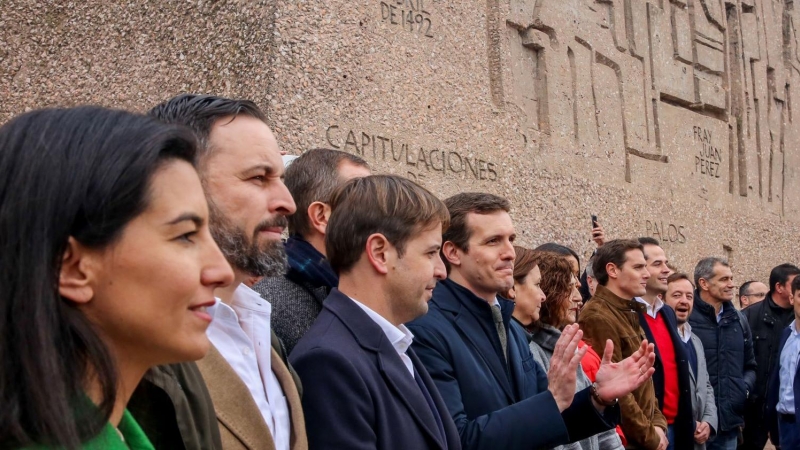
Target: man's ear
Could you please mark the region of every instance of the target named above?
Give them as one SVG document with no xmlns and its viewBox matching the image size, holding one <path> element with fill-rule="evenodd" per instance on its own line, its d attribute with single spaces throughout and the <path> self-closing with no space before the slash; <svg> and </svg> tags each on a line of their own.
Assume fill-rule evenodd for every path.
<svg viewBox="0 0 800 450">
<path fill-rule="evenodd" d="M 369 236 L 366 243 L 366 254 L 371 266 L 380 274 L 387 274 L 391 263 L 391 259 L 396 252 L 394 247 L 383 234 L 376 233 Z"/>
<path fill-rule="evenodd" d="M 445 241 L 442 245 L 441 251 L 442 255 L 447 261 L 451 266 L 456 266 L 456 267 L 461 265 L 461 250 L 451 241 Z"/>
<path fill-rule="evenodd" d="M 709 281 L 703 278 L 699 278 L 698 281 L 698 290 L 701 291 L 707 291 L 709 286 L 708 282 Z"/>
<path fill-rule="evenodd" d="M 606 270 L 609 278 L 617 279 L 619 276 L 619 268 L 614 263 L 610 262 L 606 264 Z"/>
<path fill-rule="evenodd" d="M 331 206 L 325 203 L 317 201 L 310 204 L 307 210 L 309 220 L 311 227 L 324 236 L 326 233 L 327 225 L 332 211 Z"/>
<path fill-rule="evenodd" d="M 94 266 L 92 259 L 94 256 L 87 249 L 71 236 L 68 241 L 67 247 L 63 255 L 59 277 L 59 294 L 63 297 L 75 303 L 82 304 L 88 303 L 94 296 L 94 291 L 92 283 L 93 273 L 92 269 Z"/>
</svg>

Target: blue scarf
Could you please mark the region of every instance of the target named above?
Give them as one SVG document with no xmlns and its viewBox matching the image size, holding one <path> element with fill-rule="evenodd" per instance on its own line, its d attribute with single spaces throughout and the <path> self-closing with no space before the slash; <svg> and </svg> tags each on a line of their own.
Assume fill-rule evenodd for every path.
<svg viewBox="0 0 800 450">
<path fill-rule="evenodd" d="M 329 264 L 325 256 L 318 251 L 309 243 L 303 239 L 298 235 L 293 235 L 288 238 L 285 244 L 289 268 L 287 275 L 290 279 L 297 278 L 306 281 L 315 287 L 325 286 L 329 289 L 338 286 L 338 277 Z"/>
</svg>

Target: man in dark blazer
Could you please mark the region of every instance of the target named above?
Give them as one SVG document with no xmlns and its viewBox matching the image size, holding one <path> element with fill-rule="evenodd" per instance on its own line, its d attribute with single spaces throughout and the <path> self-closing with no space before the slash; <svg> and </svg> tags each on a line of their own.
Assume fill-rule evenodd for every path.
<svg viewBox="0 0 800 450">
<path fill-rule="evenodd" d="M 654 366 L 656 370 L 653 376 L 654 389 L 658 404 L 668 424 L 667 440 L 669 449 L 691 449 L 694 444 L 695 422 L 693 418 L 690 387 L 691 383 L 691 376 L 685 347 L 677 332 L 678 323 L 674 310 L 666 304 L 662 297 L 666 294 L 668 287 L 668 277 L 671 271 L 667 265 L 667 257 L 658 240 L 650 237 L 641 237 L 637 240 L 643 245 L 643 252 L 650 277 L 647 281 L 645 294 L 634 299 L 638 302 L 644 304 L 645 308 L 639 312 L 639 322 L 649 342 L 655 343 L 656 362 Z"/>
<path fill-rule="evenodd" d="M 303 403 L 310 449 L 461 449 L 458 432 L 434 383 L 410 345 L 414 337 L 403 324 L 425 314 L 434 286 L 447 275 L 439 254 L 443 229 L 449 222 L 447 208 L 433 194 L 409 180 L 395 176 L 371 176 L 349 181 L 335 193 L 331 203 L 333 211 L 327 228 L 326 249 L 330 264 L 339 277 L 339 287 L 328 296 L 317 319 L 289 356 L 305 387 Z"/>
<path fill-rule="evenodd" d="M 800 357 L 800 303 L 800 276 L 793 278 L 791 286 L 792 293 L 791 302 L 794 312 L 795 319 L 783 331 L 778 349 L 778 358 L 771 374 L 768 389 L 766 417 L 770 432 L 770 439 L 774 445 L 783 450 L 796 449 L 800 448 L 800 391 L 800 373 L 798 361 Z"/>
<path fill-rule="evenodd" d="M 412 346 L 433 378 L 459 431 L 464 449 L 549 448 L 584 438 L 615 427 L 620 417 L 616 399 L 631 392 L 651 376 L 654 357 L 652 346 L 643 343 L 639 351 L 627 359 L 615 364 L 610 363 L 613 347 L 607 344 L 596 384 L 575 394 L 576 368 L 587 349 L 575 350 L 582 334 L 576 325 L 566 327 L 555 348 L 548 374 L 533 360 L 523 328 L 509 321 L 515 304 L 496 295 L 513 287 L 514 247 L 515 231 L 508 213 L 510 206 L 507 200 L 491 194 L 463 193 L 445 200 L 451 217 L 450 226 L 443 237 L 442 252 L 450 276 L 434 289 L 429 313 L 408 325 L 416 337 Z"/>
</svg>

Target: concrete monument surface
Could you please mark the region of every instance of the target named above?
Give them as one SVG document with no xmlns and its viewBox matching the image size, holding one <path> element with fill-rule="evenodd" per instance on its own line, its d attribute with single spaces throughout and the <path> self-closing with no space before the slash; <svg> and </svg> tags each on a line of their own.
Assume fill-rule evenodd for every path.
<svg viewBox="0 0 800 450">
<path fill-rule="evenodd" d="M 738 281 L 752 278 L 766 281 L 770 267 L 783 262 L 800 263 L 800 108 L 800 5 L 791 0 L 370 0 L 61 1 L 0 0 L 0 121 L 36 107 L 93 103 L 142 111 L 181 91 L 253 98 L 265 109 L 284 149 L 296 154 L 313 147 L 332 147 L 364 156 L 377 171 L 409 176 L 444 197 L 461 191 L 484 190 L 510 197 L 521 243 L 532 246 L 549 241 L 563 242 L 588 257 L 594 245 L 589 242 L 590 214 L 597 214 L 611 237 L 653 236 L 660 239 L 681 270 L 691 272 L 699 256 L 728 256 Z"/>
</svg>

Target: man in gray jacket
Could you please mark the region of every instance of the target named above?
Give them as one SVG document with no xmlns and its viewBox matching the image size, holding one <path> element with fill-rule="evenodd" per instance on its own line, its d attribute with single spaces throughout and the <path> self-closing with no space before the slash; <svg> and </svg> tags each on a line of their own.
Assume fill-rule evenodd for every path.
<svg viewBox="0 0 800 450">
<path fill-rule="evenodd" d="M 717 411 L 714 395 L 707 370 L 704 350 L 701 340 L 691 333 L 691 327 L 687 321 L 693 309 L 694 286 L 688 275 L 681 273 L 674 273 L 667 279 L 668 287 L 664 302 L 675 311 L 678 327 L 678 333 L 686 348 L 690 369 L 690 384 L 692 403 L 692 407 L 695 423 L 695 450 L 704 450 L 709 439 L 715 435 L 718 426 Z"/>
<path fill-rule="evenodd" d="M 366 161 L 355 155 L 340 151 L 325 149 L 312 149 L 292 161 L 285 171 L 285 183 L 297 206 L 297 212 L 287 218 L 290 237 L 285 244 L 289 268 L 285 275 L 264 278 L 253 286 L 254 290 L 271 303 L 273 307 L 271 323 L 274 331 L 282 341 L 288 354 L 310 327 L 322 309 L 322 302 L 338 283 L 338 278 L 329 265 L 325 253 L 325 237 L 328 220 L 331 214 L 330 198 L 337 187 L 349 179 L 371 175 Z"/>
</svg>

